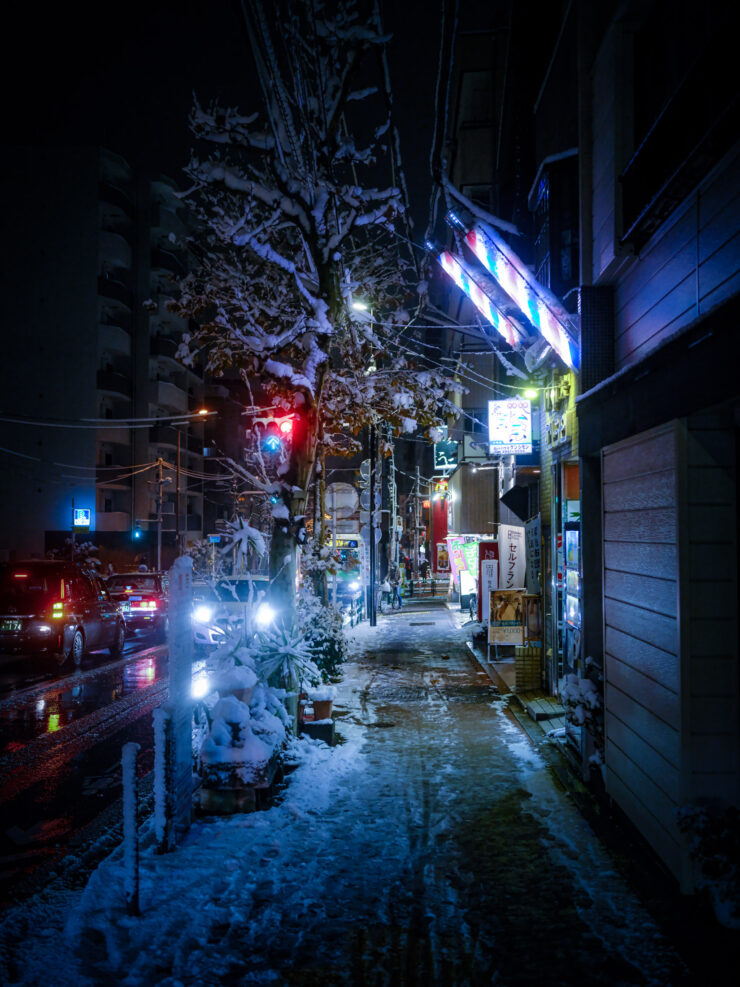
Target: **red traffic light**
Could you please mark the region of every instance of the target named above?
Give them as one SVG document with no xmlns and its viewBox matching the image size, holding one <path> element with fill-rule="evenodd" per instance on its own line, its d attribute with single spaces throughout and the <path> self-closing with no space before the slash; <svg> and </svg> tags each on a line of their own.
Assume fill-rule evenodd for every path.
<svg viewBox="0 0 740 987">
<path fill-rule="evenodd" d="M 288 435 L 292 432 L 293 428 L 293 422 L 292 418 L 287 418 L 282 420 L 279 424 L 279 428 L 280 432 L 284 435 Z"/>
</svg>

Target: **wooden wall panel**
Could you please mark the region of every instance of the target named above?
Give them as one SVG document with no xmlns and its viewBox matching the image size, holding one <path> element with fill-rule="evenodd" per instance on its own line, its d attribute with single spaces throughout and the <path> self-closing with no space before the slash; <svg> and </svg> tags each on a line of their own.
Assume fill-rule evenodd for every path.
<svg viewBox="0 0 740 987">
<path fill-rule="evenodd" d="M 686 652 L 686 745 L 688 761 L 686 799 L 708 798 L 720 801 L 740 797 L 740 729 L 737 608 L 738 600 L 737 489 L 735 412 L 730 406 L 691 417 L 686 423 L 687 500 L 684 511 L 684 526 L 689 563 L 684 584 L 682 610 L 685 623 L 682 646 Z"/>
<path fill-rule="evenodd" d="M 615 369 L 637 362 L 669 337 L 740 290 L 740 153 L 734 149 L 707 177 L 703 183 L 666 221 L 647 243 L 633 262 L 624 265 L 615 285 Z"/>
<path fill-rule="evenodd" d="M 662 683 L 664 687 L 678 694 L 680 686 L 680 680 L 677 654 L 656 647 L 641 639 L 627 634 L 612 627 L 607 627 L 605 637 L 605 649 L 610 655 L 619 655 L 619 660 L 658 682 Z"/>
<path fill-rule="evenodd" d="M 608 664 L 608 684 L 636 701 L 667 724 L 675 724 L 680 720 L 679 693 L 668 688 L 661 682 L 611 655 Z"/>
<path fill-rule="evenodd" d="M 616 746 L 624 755 L 636 763 L 641 759 L 644 770 L 654 780 L 654 784 L 669 798 L 675 802 L 680 798 L 680 773 L 672 763 L 661 756 L 658 752 L 646 747 L 642 739 L 626 724 L 614 717 L 610 717 L 609 732 L 612 744 Z"/>
<path fill-rule="evenodd" d="M 605 722 L 608 790 L 671 868 L 680 866 L 679 842 L 675 821 L 675 808 L 680 802 L 682 775 L 681 717 L 682 708 L 678 613 L 679 543 L 678 510 L 678 434 L 675 422 L 603 450 L 604 569 L 603 574 L 604 618 Z"/>
<path fill-rule="evenodd" d="M 608 542 L 605 548 L 604 562 L 607 569 L 617 569 L 623 572 L 654 576 L 661 578 L 669 578 L 676 573 L 677 559 L 677 549 L 675 544 L 659 543 L 623 542 Z"/>
<path fill-rule="evenodd" d="M 678 654 L 678 633 L 677 624 L 674 618 L 657 614 L 650 610 L 606 598 L 604 604 L 606 629 L 624 630 L 627 634 L 669 653 Z"/>
</svg>

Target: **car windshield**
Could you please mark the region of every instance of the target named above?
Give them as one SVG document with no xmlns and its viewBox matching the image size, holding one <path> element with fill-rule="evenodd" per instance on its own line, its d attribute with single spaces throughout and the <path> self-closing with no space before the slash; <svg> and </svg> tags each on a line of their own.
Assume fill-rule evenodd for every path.
<svg viewBox="0 0 740 987">
<path fill-rule="evenodd" d="M 264 578 L 220 580 L 214 588 L 221 602 L 251 602 L 256 600 L 260 592 L 264 592 L 267 588 L 267 579 Z"/>
<path fill-rule="evenodd" d="M 157 578 L 153 576 L 141 575 L 126 575 L 122 574 L 109 577 L 107 581 L 108 589 L 113 592 L 131 592 L 144 591 L 157 592 L 159 588 Z"/>
<path fill-rule="evenodd" d="M 17 567 L 0 569 L 0 607 L 12 606 L 18 610 L 36 607 L 44 604 L 48 601 L 50 594 L 56 594 L 57 598 L 61 597 L 61 579 L 57 576 L 36 571 L 31 567 Z"/>
</svg>

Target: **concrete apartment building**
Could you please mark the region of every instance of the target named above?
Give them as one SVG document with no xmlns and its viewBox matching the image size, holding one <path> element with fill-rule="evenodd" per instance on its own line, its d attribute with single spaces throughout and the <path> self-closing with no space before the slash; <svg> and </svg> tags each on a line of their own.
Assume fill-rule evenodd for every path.
<svg viewBox="0 0 740 987">
<path fill-rule="evenodd" d="M 88 512 L 89 526 L 76 528 L 76 539 L 95 542 L 104 557 L 121 562 L 141 553 L 154 565 L 159 507 L 158 458 L 175 467 L 180 442 L 180 531 L 183 542 L 203 535 L 203 483 L 191 474 L 203 474 L 204 424 L 192 415 L 205 405 L 203 374 L 174 360 L 186 322 L 167 310 L 176 279 L 186 271 L 184 208 L 171 179 L 137 174 L 124 158 L 102 148 L 17 147 L 10 153 L 3 190 L 2 330 L 5 346 L 0 485 L 0 552 L 4 558 L 39 556 L 61 546 L 73 528 L 73 509 Z M 176 482 L 174 469 L 162 471 L 162 527 L 166 558 L 174 549 Z"/>
</svg>

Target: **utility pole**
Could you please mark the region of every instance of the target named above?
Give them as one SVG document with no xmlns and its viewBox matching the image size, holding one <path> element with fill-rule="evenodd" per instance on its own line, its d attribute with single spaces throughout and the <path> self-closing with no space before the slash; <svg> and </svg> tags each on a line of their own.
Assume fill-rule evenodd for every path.
<svg viewBox="0 0 740 987">
<path fill-rule="evenodd" d="M 420 501 L 420 469 L 418 465 L 416 467 L 416 473 L 414 493 L 414 510 L 413 514 L 414 518 L 414 572 L 418 575 L 419 569 L 419 531 L 421 514 L 419 509 Z"/>
<path fill-rule="evenodd" d="M 331 487 L 332 497 L 332 554 L 336 560 L 337 542 L 337 527 L 336 504 L 336 485 L 332 483 Z M 332 599 L 333 606 L 336 607 L 337 585 L 338 574 L 335 567 L 333 576 Z"/>
<path fill-rule="evenodd" d="M 177 556 L 181 555 L 180 511 L 181 507 L 181 487 L 180 483 L 181 471 L 181 432 L 179 427 L 177 427 L 177 447 L 176 470 L 176 501 L 175 505 L 176 529 L 176 550 Z M 161 571 L 159 566 L 158 562 L 158 571 Z"/>
<path fill-rule="evenodd" d="M 369 621 L 371 628 L 377 625 L 376 603 L 376 594 L 375 590 L 376 584 L 376 548 L 375 535 L 376 531 L 375 518 L 375 488 L 376 446 L 375 424 L 370 424 L 369 429 L 369 442 L 370 446 L 369 455 L 370 462 L 369 483 L 369 501 L 370 517 L 369 530 L 370 534 L 369 543 L 369 565 L 370 569 L 369 576 L 370 591 L 369 612 Z"/>
<path fill-rule="evenodd" d="M 163 490 L 163 462 L 160 457 L 157 462 L 157 552 L 157 571 L 161 572 L 161 556 L 162 534 L 162 504 L 163 498 L 162 494 Z"/>
</svg>

